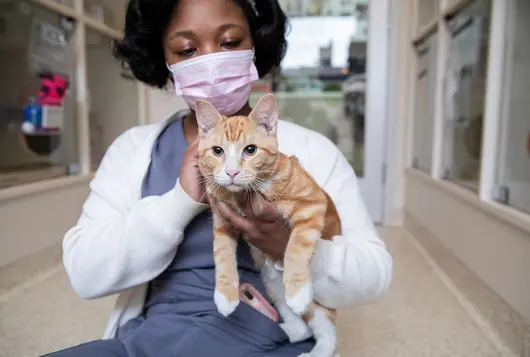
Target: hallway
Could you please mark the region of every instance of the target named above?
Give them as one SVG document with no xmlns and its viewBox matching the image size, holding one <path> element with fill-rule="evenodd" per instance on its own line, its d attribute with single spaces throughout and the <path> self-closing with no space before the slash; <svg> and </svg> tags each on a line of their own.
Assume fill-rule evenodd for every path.
<svg viewBox="0 0 530 357">
<path fill-rule="evenodd" d="M 478 327 L 481 318 L 463 307 L 461 297 L 449 280 L 423 251 L 402 229 L 382 228 L 381 232 L 394 258 L 394 282 L 389 294 L 379 302 L 342 311 L 339 321 L 340 349 L 342 357 L 397 357 L 401 356 L 414 357 L 424 356 L 435 357 L 447 356 L 456 357 L 510 356 L 500 352 L 490 340 L 486 331 Z M 84 301 L 78 298 L 71 288 L 60 262 L 56 259 L 56 264 L 19 284 L 9 284 L 15 279 L 20 280 L 21 272 L 14 273 L 4 272 L 0 277 L 0 334 L 2 341 L 0 357 L 28 357 L 66 347 L 100 337 L 113 303 L 113 297 L 92 301 Z"/>
</svg>

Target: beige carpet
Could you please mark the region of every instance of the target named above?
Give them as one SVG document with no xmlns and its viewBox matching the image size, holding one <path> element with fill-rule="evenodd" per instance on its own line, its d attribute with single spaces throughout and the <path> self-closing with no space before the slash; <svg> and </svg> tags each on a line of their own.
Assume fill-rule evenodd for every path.
<svg viewBox="0 0 530 357">
<path fill-rule="evenodd" d="M 408 238 L 404 237 L 400 230 L 386 229 L 381 231 L 394 258 L 394 281 L 390 293 L 378 302 L 341 311 L 339 321 L 340 347 L 341 357 L 386 357 L 395 356 L 418 357 L 422 356 L 437 357 L 445 356 L 458 357 L 472 357 L 501 356 L 461 306 L 453 295 Z M 13 357 L 36 356 L 100 337 L 113 304 L 113 297 L 94 301 L 84 301 L 78 298 L 71 289 L 64 271 L 58 267 L 45 273 L 36 283 L 17 288 L 0 296 L 0 357 Z"/>
</svg>

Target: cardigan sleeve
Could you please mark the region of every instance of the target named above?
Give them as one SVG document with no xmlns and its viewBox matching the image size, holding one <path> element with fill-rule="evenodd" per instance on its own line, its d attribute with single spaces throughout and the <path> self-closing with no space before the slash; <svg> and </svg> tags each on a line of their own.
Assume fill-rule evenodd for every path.
<svg viewBox="0 0 530 357">
<path fill-rule="evenodd" d="M 185 226 L 201 211 L 208 206 L 196 202 L 186 194 L 177 180 L 173 189 L 161 196 L 139 199 L 139 190 L 132 181 L 133 174 L 132 167 L 140 144 L 145 141 L 145 128 L 132 128 L 117 138 L 107 151 L 90 185 L 90 191 L 77 224 L 67 232 L 63 240 L 63 260 L 65 268 L 74 289 L 82 298 L 90 299 L 109 295 L 148 282 L 160 274 L 171 262 L 182 239 Z"/>
<path fill-rule="evenodd" d="M 357 178 L 351 166 L 344 156 L 332 142 L 322 136 L 318 135 L 309 139 L 309 150 L 311 154 L 311 162 L 319 166 L 319 174 L 323 167 L 327 167 L 324 174 L 319 181 L 323 182 L 322 188 L 329 194 L 337 208 L 342 223 L 342 235 L 334 237 L 332 241 L 319 240 L 312 265 L 314 292 L 316 301 L 332 309 L 377 299 L 389 289 L 392 277 L 392 259 L 378 233 L 369 215 L 360 192 Z"/>
</svg>

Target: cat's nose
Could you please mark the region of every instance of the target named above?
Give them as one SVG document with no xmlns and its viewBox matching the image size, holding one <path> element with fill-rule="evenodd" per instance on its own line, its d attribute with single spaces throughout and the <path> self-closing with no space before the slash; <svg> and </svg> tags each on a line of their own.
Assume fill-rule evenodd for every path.
<svg viewBox="0 0 530 357">
<path fill-rule="evenodd" d="M 240 170 L 227 170 L 226 172 L 229 177 L 233 180 L 240 172 Z"/>
</svg>

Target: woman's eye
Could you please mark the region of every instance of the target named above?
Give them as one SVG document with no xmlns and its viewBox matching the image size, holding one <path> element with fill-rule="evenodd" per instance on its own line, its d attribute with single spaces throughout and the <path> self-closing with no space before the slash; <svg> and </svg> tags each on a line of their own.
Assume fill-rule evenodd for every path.
<svg viewBox="0 0 530 357">
<path fill-rule="evenodd" d="M 241 41 L 225 41 L 227 42 L 223 42 L 222 45 L 223 48 L 232 49 L 237 48 L 241 43 Z"/>
<path fill-rule="evenodd" d="M 215 146 L 212 148 L 213 154 L 217 156 L 221 156 L 223 153 L 224 152 L 222 148 L 217 146 Z"/>
<path fill-rule="evenodd" d="M 188 49 L 177 52 L 177 56 L 178 55 L 182 57 L 191 57 L 196 53 L 196 49 L 192 48 Z"/>
<path fill-rule="evenodd" d="M 254 145 L 247 145 L 244 150 L 245 154 L 250 155 L 254 155 L 256 153 L 257 149 L 258 148 Z"/>
</svg>

